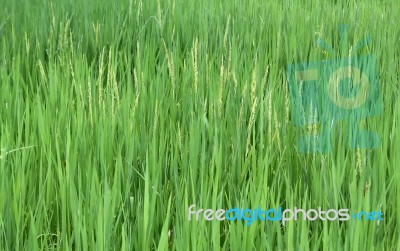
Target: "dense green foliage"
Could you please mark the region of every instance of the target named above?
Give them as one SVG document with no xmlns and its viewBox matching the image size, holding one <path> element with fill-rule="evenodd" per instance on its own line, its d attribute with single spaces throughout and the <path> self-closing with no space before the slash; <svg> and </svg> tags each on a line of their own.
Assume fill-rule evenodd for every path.
<svg viewBox="0 0 400 251">
<path fill-rule="evenodd" d="M 200 1 L 182 0 L 150 1 L 62 0 L 53 2 L 42 0 L 0 0 L 0 250 L 147 250 L 152 249 L 205 250 L 394 250 L 400 247 L 400 173 L 395 171 L 400 163 L 399 125 L 400 119 L 399 83 L 400 69 L 400 5 L 395 1 L 325 1 L 317 0 L 295 1 Z M 346 121 L 335 124 L 334 152 L 325 154 L 300 154 L 296 144 L 298 132 L 310 128 L 297 128 L 291 121 L 285 65 L 300 62 L 323 60 L 331 56 L 314 45 L 315 38 L 324 38 L 336 50 L 340 49 L 338 29 L 343 22 L 349 26 L 348 46 L 357 44 L 369 33 L 374 41 L 359 52 L 376 55 L 379 63 L 379 76 L 384 110 L 381 115 L 365 119 L 360 125 L 377 131 L 382 138 L 381 146 L 374 150 L 346 148 Z M 277 222 L 255 222 L 249 227 L 243 222 L 187 221 L 187 207 L 193 203 L 199 208 L 259 207 L 345 208 L 368 211 L 381 210 L 385 213 L 384 221 L 356 221 L 342 222 L 304 221 L 290 222 L 284 226 Z"/>
</svg>

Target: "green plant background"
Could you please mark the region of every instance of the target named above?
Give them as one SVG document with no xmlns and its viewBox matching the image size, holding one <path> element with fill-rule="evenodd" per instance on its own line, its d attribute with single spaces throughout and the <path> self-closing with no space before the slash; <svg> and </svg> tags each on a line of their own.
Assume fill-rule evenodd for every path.
<svg viewBox="0 0 400 251">
<path fill-rule="evenodd" d="M 400 175 L 397 169 L 400 162 L 399 127 L 400 120 L 399 81 L 400 7 L 396 1 L 325 1 L 317 0 L 295 1 L 202 1 L 186 0 L 148 1 L 64 0 L 56 1 L 32 0 L 0 0 L 0 250 L 352 250 L 395 250 L 400 248 Z M 296 128 L 291 121 L 285 68 L 287 64 L 322 60 L 330 56 L 313 44 L 316 37 L 323 38 L 339 49 L 338 25 L 349 24 L 348 45 L 356 45 L 367 33 L 373 36 L 373 44 L 359 52 L 376 55 L 384 110 L 382 114 L 360 122 L 363 126 L 379 133 L 383 142 L 377 150 L 348 149 L 343 131 L 347 122 L 336 124 L 333 151 L 327 154 L 299 154 L 295 138 L 301 130 L 312 130 L 316 128 Z M 306 221 L 290 222 L 285 226 L 275 222 L 255 222 L 248 228 L 244 222 L 187 221 L 187 208 L 191 203 L 203 208 L 256 207 L 346 208 L 369 211 L 382 210 L 385 214 L 383 221 L 317 222 Z"/>
</svg>

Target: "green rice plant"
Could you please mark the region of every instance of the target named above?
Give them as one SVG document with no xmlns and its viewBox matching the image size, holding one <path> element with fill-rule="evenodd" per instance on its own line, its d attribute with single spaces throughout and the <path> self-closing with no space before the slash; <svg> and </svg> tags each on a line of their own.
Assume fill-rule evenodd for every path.
<svg viewBox="0 0 400 251">
<path fill-rule="evenodd" d="M 396 169 L 400 161 L 399 128 L 400 119 L 399 86 L 399 55 L 400 29 L 396 26 L 400 11 L 396 1 L 246 1 L 187 1 L 179 0 L 157 1 L 125 0 L 116 2 L 103 0 L 89 1 L 0 0 L 0 21 L 0 250 L 398 250 L 400 246 L 400 177 Z M 331 55 L 317 46 L 315 39 L 322 38 L 335 49 L 340 48 L 339 24 L 347 24 L 349 47 L 338 51 L 344 55 L 369 33 L 374 41 L 358 52 L 376 55 L 383 113 L 359 121 L 359 126 L 378 133 L 381 138 L 381 145 L 374 150 L 348 148 L 346 131 L 349 121 L 339 121 L 333 128 L 332 152 L 323 153 L 301 153 L 296 143 L 299 134 L 319 131 L 319 125 L 297 127 L 293 124 L 286 65 L 328 59 Z M 249 226 L 243 221 L 188 221 L 188 207 L 193 204 L 198 208 L 323 208 L 348 208 L 352 211 L 383 211 L 383 221 L 292 221 L 288 223 L 256 221 Z"/>
</svg>

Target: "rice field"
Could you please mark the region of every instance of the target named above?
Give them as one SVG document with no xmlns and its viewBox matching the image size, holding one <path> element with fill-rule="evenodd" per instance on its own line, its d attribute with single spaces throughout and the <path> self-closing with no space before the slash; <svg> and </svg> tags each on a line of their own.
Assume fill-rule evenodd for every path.
<svg viewBox="0 0 400 251">
<path fill-rule="evenodd" d="M 400 162 L 400 104 L 399 97 L 400 63 L 400 5 L 394 0 L 350 1 L 346 0 L 264 1 L 124 0 L 118 1 L 92 0 L 65 0 L 55 1 L 33 0 L 0 0 L 0 250 L 400 250 L 400 172 L 396 172 Z M 373 149 L 348 147 L 348 120 L 338 121 L 332 125 L 332 152 L 302 152 L 298 144 L 299 134 L 317 132 L 320 126 L 316 123 L 304 126 L 293 124 L 294 112 L 287 73 L 288 65 L 333 59 L 332 51 L 315 41 L 324 41 L 344 59 L 349 54 L 368 34 L 372 40 L 356 53 L 376 56 L 382 112 L 358 121 L 358 126 L 377 132 L 382 142 Z M 318 221 L 289 221 L 284 226 L 281 222 L 255 221 L 248 227 L 244 221 L 188 221 L 188 207 L 194 204 L 199 208 L 325 208 L 347 208 L 351 211 L 383 211 L 384 220 Z M 346 45 L 342 47 L 339 27 L 347 25 Z"/>
</svg>

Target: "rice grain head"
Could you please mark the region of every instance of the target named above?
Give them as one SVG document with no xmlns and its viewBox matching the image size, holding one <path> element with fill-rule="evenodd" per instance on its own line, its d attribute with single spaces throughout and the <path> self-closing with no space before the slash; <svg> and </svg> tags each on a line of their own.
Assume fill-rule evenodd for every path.
<svg viewBox="0 0 400 251">
<path fill-rule="evenodd" d="M 239 125 L 241 125 L 243 121 L 244 105 L 245 101 L 247 97 L 247 94 L 248 82 L 246 81 L 242 91 L 242 97 L 240 109 L 239 116 Z"/>
<path fill-rule="evenodd" d="M 42 81 L 47 84 L 47 79 L 43 65 L 40 59 L 38 61 L 38 65 Z"/>
<path fill-rule="evenodd" d="M 362 171 L 363 167 L 363 163 L 361 154 L 361 150 L 360 147 L 357 147 L 356 153 L 357 159 L 357 167 L 359 175 L 361 175 L 363 170 Z"/>
<path fill-rule="evenodd" d="M 255 98 L 251 108 L 251 112 L 248 126 L 247 131 L 246 151 L 246 156 L 247 158 L 248 154 L 250 148 L 250 144 L 251 138 L 252 128 L 254 124 L 256 116 L 257 100 L 257 98 Z"/>
<path fill-rule="evenodd" d="M 103 109 L 103 76 L 104 64 L 103 66 L 104 60 L 105 49 L 104 47 L 100 55 L 99 69 L 98 86 L 98 106 L 101 108 L 99 109 Z M 103 112 L 104 114 L 104 109 Z"/>
<path fill-rule="evenodd" d="M 155 109 L 154 119 L 153 126 L 153 137 L 155 137 L 157 131 L 158 123 L 158 100 L 156 100 Z"/>
<path fill-rule="evenodd" d="M 157 0 L 157 15 L 160 28 L 161 26 L 162 28 L 162 16 L 161 7 L 160 0 Z"/>
<path fill-rule="evenodd" d="M 168 66 L 169 71 L 170 75 L 171 83 L 172 83 L 173 95 L 174 97 L 175 89 L 175 74 L 173 58 L 169 51 L 167 47 L 164 39 L 162 39 L 163 41 L 164 48 L 166 55 Z"/>
<path fill-rule="evenodd" d="M 139 24 L 141 16 L 142 16 L 143 7 L 142 0 L 138 0 L 137 4 L 138 8 L 137 9 L 137 13 L 136 18 L 137 24 Z"/>
<path fill-rule="evenodd" d="M 197 94 L 198 90 L 198 61 L 197 57 L 198 53 L 198 39 L 196 38 L 194 42 L 194 43 L 192 51 L 192 65 L 194 73 L 194 84 L 195 94 Z"/>
<path fill-rule="evenodd" d="M 234 84 L 234 94 L 237 95 L 237 91 L 238 81 L 236 75 L 234 71 L 233 70 L 230 74 Z"/>
</svg>

